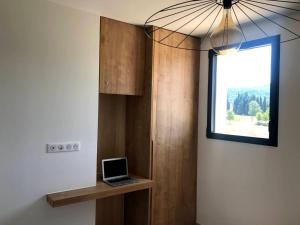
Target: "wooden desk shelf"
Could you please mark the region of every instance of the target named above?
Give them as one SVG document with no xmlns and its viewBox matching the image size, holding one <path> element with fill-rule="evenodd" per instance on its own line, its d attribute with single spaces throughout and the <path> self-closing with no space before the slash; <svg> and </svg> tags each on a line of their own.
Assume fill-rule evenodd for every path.
<svg viewBox="0 0 300 225">
<path fill-rule="evenodd" d="M 62 192 L 55 193 L 47 195 L 47 200 L 49 204 L 53 207 L 58 207 L 71 204 L 92 200 L 100 199 L 128 193 L 147 189 L 152 188 L 153 184 L 152 180 L 141 178 L 137 178 L 139 182 L 132 184 L 116 187 L 112 187 L 108 185 L 101 181 L 97 182 L 96 186 Z"/>
</svg>

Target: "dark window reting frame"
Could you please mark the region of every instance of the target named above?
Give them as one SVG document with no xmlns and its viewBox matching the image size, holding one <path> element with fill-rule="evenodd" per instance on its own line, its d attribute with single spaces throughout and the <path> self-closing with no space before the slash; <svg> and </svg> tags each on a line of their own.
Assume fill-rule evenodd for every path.
<svg viewBox="0 0 300 225">
<path fill-rule="evenodd" d="M 239 142 L 262 145 L 278 147 L 278 122 L 279 100 L 279 81 L 280 59 L 280 35 L 274 36 L 256 40 L 247 42 L 242 44 L 241 50 L 245 50 L 258 47 L 267 45 L 271 45 L 272 50 L 271 61 L 271 73 L 270 96 L 270 111 L 269 134 L 269 139 L 244 136 L 233 135 L 223 134 L 213 132 L 214 124 L 214 117 L 215 113 L 214 108 L 216 99 L 215 98 L 216 74 L 216 59 L 217 61 L 216 53 L 212 50 L 209 51 L 209 69 L 208 92 L 208 99 L 207 122 L 207 138 L 214 139 Z"/>
</svg>

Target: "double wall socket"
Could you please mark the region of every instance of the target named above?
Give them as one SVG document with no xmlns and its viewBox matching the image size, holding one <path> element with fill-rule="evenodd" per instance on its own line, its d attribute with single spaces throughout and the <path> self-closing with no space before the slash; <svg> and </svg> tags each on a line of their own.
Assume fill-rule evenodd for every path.
<svg viewBox="0 0 300 225">
<path fill-rule="evenodd" d="M 70 152 L 79 151 L 81 147 L 80 142 L 69 142 L 65 143 L 57 143 L 47 144 L 47 153 L 51 153 L 66 152 Z"/>
</svg>

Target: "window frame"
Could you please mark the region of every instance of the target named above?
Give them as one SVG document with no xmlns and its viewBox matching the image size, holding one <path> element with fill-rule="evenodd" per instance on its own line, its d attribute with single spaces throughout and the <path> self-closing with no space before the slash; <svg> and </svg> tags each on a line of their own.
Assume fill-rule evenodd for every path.
<svg viewBox="0 0 300 225">
<path fill-rule="evenodd" d="M 249 49 L 270 44 L 272 49 L 271 58 L 271 73 L 270 96 L 270 110 L 269 133 L 269 138 L 261 138 L 246 136 L 233 135 L 217 133 L 213 131 L 214 126 L 215 106 L 216 100 L 215 96 L 216 90 L 216 75 L 217 55 L 214 50 L 209 50 L 209 66 L 208 91 L 207 114 L 207 127 L 206 134 L 207 138 L 211 139 L 215 139 L 229 141 L 269 146 L 278 147 L 278 125 L 279 103 L 279 84 L 280 62 L 280 35 L 259 39 L 247 42 L 242 44 L 241 49 Z"/>
</svg>

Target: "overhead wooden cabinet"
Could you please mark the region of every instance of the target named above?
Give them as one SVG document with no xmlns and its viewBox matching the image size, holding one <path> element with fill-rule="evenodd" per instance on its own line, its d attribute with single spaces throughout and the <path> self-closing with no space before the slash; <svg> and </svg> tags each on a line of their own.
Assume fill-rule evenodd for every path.
<svg viewBox="0 0 300 225">
<path fill-rule="evenodd" d="M 127 95 L 143 95 L 144 75 L 145 51 L 145 37 L 143 29 L 133 25 L 117 21 L 103 17 L 101 17 L 100 32 L 100 93 Z"/>
</svg>

